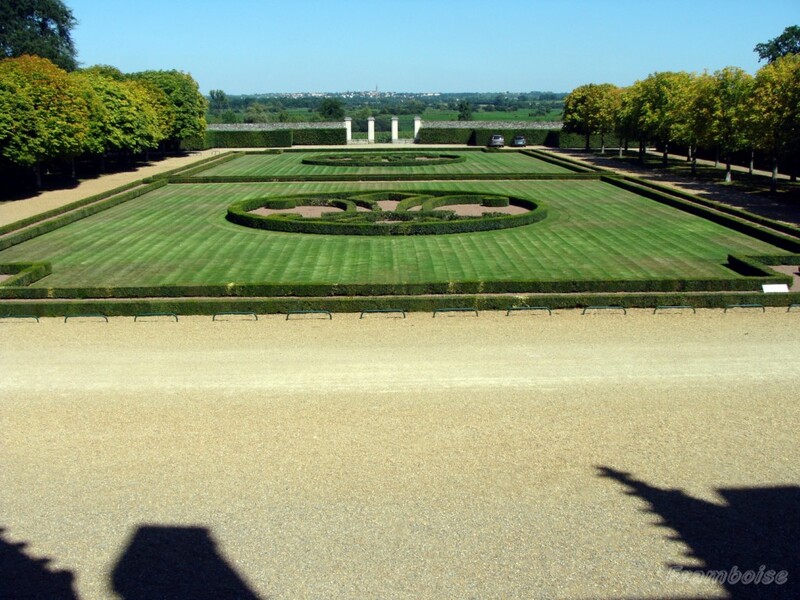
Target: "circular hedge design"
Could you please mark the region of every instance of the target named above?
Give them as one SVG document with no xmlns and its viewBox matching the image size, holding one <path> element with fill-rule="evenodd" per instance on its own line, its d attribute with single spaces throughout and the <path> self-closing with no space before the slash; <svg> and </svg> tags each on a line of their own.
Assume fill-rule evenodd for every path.
<svg viewBox="0 0 800 600">
<path fill-rule="evenodd" d="M 367 167 L 388 167 L 428 166 L 459 163 L 466 161 L 464 156 L 453 154 L 410 152 L 404 152 L 335 153 L 308 157 L 302 160 L 302 164 L 324 166 Z"/>
<path fill-rule="evenodd" d="M 508 228 L 526 225 L 545 219 L 547 210 L 538 203 L 528 199 L 492 194 L 435 191 L 405 192 L 396 191 L 374 192 L 353 191 L 347 192 L 248 199 L 229 205 L 226 218 L 233 223 L 254 228 L 296 233 L 358 235 L 414 235 L 464 233 Z M 479 215 L 462 216 L 447 206 L 473 205 L 487 209 Z M 330 207 L 330 212 L 321 212 L 320 216 L 302 216 L 300 207 Z M 510 206 L 517 207 L 515 214 L 504 213 L 502 209 Z M 261 208 L 279 212 L 254 213 Z M 388 203 L 392 208 L 384 210 Z"/>
</svg>

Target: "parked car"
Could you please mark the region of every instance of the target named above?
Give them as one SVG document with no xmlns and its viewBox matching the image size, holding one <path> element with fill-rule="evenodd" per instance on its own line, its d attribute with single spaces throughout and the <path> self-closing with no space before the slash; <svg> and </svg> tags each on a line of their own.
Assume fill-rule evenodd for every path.
<svg viewBox="0 0 800 600">
<path fill-rule="evenodd" d="M 489 147 L 497 147 L 502 148 L 505 144 L 504 137 L 499 134 L 492 135 L 488 144 Z"/>
<path fill-rule="evenodd" d="M 526 139 L 523 135 L 518 135 L 513 138 L 511 145 L 513 147 L 526 147 L 527 143 Z"/>
</svg>

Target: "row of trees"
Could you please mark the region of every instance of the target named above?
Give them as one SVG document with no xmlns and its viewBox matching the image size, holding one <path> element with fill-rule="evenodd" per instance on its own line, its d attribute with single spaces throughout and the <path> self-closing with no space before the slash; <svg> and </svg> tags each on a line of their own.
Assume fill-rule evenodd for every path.
<svg viewBox="0 0 800 600">
<path fill-rule="evenodd" d="M 0 60 L 0 158 L 15 165 L 32 168 L 36 175 L 36 185 L 41 187 L 41 166 L 44 162 L 65 161 L 73 165 L 74 177 L 74 159 L 81 156 L 97 156 L 101 161 L 110 153 L 134 154 L 158 148 L 164 151 L 178 148 L 182 139 L 203 135 L 205 128 L 206 101 L 192 76 L 178 71 L 147 71 L 125 75 L 114 67 L 98 66 L 67 72 L 46 58 L 30 55 Z"/>
<path fill-rule="evenodd" d="M 687 148 L 694 168 L 698 148 L 717 151 L 726 161 L 726 182 L 731 180 L 731 156 L 740 150 L 758 151 L 773 162 L 773 190 L 776 184 L 779 162 L 786 162 L 794 166 L 800 156 L 800 54 L 789 54 L 776 58 L 752 76 L 737 67 L 728 67 L 712 73 L 694 74 L 683 72 L 656 72 L 626 88 L 619 88 L 611 84 L 588 84 L 577 88 L 565 99 L 564 130 L 585 135 L 588 150 L 589 136 L 600 134 L 604 146 L 604 136 L 615 136 L 620 142 L 620 149 L 630 140 L 638 140 L 641 158 L 648 142 L 657 144 L 663 151 L 663 159 L 666 166 L 670 145 L 678 144 Z"/>
</svg>

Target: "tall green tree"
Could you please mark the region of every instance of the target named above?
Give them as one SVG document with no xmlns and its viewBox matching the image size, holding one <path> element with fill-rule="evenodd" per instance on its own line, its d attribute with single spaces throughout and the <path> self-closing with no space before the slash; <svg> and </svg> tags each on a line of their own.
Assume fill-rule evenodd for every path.
<svg viewBox="0 0 800 600">
<path fill-rule="evenodd" d="M 472 112 L 473 108 L 470 102 L 466 100 L 460 100 L 457 106 L 458 114 L 457 121 L 471 121 L 473 117 Z"/>
<path fill-rule="evenodd" d="M 156 147 L 164 136 L 158 113 L 159 99 L 153 97 L 153 89 L 140 82 L 117 77 L 115 72 L 106 67 L 92 68 L 75 72 L 71 75 L 91 90 L 94 100 L 89 102 L 90 110 L 89 125 L 90 133 L 87 148 L 90 153 L 100 156 L 103 161 L 107 152 L 129 152 L 134 153 Z"/>
<path fill-rule="evenodd" d="M 690 86 L 687 91 L 688 96 L 687 111 L 678 128 L 677 135 L 677 140 L 687 146 L 688 152 L 688 160 L 690 161 L 692 174 L 696 174 L 697 168 L 697 149 L 699 145 L 713 145 L 712 135 L 710 127 L 715 102 L 714 93 L 715 80 L 710 74 L 704 73 L 692 78 Z"/>
<path fill-rule="evenodd" d="M 565 131 L 585 135 L 585 150 L 590 150 L 590 137 L 597 134 L 601 135 L 601 153 L 605 152 L 605 136 L 613 132 L 615 128 L 615 119 L 620 107 L 621 97 L 620 90 L 612 84 L 587 84 L 574 89 L 565 99 L 563 120 Z"/>
<path fill-rule="evenodd" d="M 345 115 L 345 110 L 341 101 L 335 98 L 325 98 L 320 104 L 317 112 L 324 120 L 331 121 L 338 121 L 343 119 Z"/>
<path fill-rule="evenodd" d="M 177 147 L 182 139 L 201 137 L 206 131 L 206 116 L 207 102 L 204 96 L 200 93 L 198 84 L 190 75 L 176 70 L 169 71 L 148 71 L 131 74 L 130 79 L 142 82 L 148 86 L 157 88 L 164 94 L 162 109 L 170 113 L 161 116 L 162 127 L 165 127 L 164 138 L 172 145 Z"/>
<path fill-rule="evenodd" d="M 760 43 L 755 46 L 754 50 L 759 56 L 759 61 L 765 60 L 770 64 L 779 58 L 791 54 L 796 54 L 800 53 L 800 26 L 795 25 L 786 28 L 782 34 L 764 43 Z"/>
<path fill-rule="evenodd" d="M 0 5 L 0 57 L 17 57 L 28 54 L 46 58 L 63 69 L 70 71 L 77 68 L 76 52 L 71 32 L 76 23 L 71 11 L 61 0 L 1 0 Z"/>
<path fill-rule="evenodd" d="M 229 108 L 229 102 L 226 93 L 222 90 L 211 90 L 209 93 L 209 106 L 212 111 L 221 112 Z"/>
<path fill-rule="evenodd" d="M 630 100 L 633 104 L 631 109 L 636 115 L 640 139 L 659 142 L 662 147 L 664 167 L 668 164 L 669 144 L 680 137 L 691 100 L 691 86 L 692 76 L 685 72 L 657 72 L 634 84 Z"/>
<path fill-rule="evenodd" d="M 755 147 L 765 152 L 773 161 L 771 189 L 774 193 L 777 189 L 779 162 L 783 159 L 796 160 L 800 151 L 800 54 L 790 54 L 779 58 L 760 69 L 755 75 L 752 90 L 749 115 L 752 140 Z"/>
<path fill-rule="evenodd" d="M 726 162 L 725 182 L 731 182 L 731 159 L 734 152 L 745 148 L 748 143 L 747 132 L 748 134 L 749 105 L 753 82 L 753 78 L 740 68 L 727 67 L 717 71 L 712 75 L 708 85 L 704 89 L 705 97 L 703 103 L 705 107 L 707 121 L 705 125 L 704 138 L 721 152 Z"/>
<path fill-rule="evenodd" d="M 0 154 L 12 162 L 35 169 L 37 186 L 41 186 L 41 162 L 50 159 L 67 159 L 72 158 L 84 151 L 89 133 L 89 119 L 90 111 L 84 94 L 80 87 L 73 82 L 66 72 L 44 58 L 28 55 L 0 61 L 0 115 L 6 115 L 5 119 L 0 119 Z"/>
</svg>

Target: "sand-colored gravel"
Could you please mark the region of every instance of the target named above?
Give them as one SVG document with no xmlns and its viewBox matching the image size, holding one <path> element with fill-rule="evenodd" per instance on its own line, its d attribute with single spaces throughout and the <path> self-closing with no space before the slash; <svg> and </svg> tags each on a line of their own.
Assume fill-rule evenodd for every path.
<svg viewBox="0 0 800 600">
<path fill-rule="evenodd" d="M 699 565 L 709 546 L 724 554 L 736 544 L 752 564 L 771 560 L 762 549 L 786 543 L 726 503 L 726 490 L 760 491 L 759 499 L 790 496 L 800 483 L 798 380 L 800 312 L 770 311 L 720 311 L 653 315 L 647 310 L 581 316 L 579 312 L 464 315 L 335 315 L 333 319 L 265 317 L 256 322 L 211 322 L 210 316 L 144 323 L 121 317 L 104 324 L 43 318 L 40 323 L 0 322 L 0 515 L 0 544 L 27 543 L 15 552 L 22 561 L 49 558 L 39 573 L 71 572 L 73 590 L 82 599 L 162 597 L 187 582 L 229 586 L 218 598 L 726 598 L 723 587 L 695 576 L 678 577 L 669 565 Z M 664 516 L 646 512 L 650 505 L 617 480 L 600 476 L 599 466 L 628 472 L 674 508 Z M 797 524 L 797 506 L 765 506 L 775 522 Z M 744 567 L 741 554 L 730 554 L 729 566 Z M 682 532 L 658 526 L 664 517 Z"/>
</svg>

